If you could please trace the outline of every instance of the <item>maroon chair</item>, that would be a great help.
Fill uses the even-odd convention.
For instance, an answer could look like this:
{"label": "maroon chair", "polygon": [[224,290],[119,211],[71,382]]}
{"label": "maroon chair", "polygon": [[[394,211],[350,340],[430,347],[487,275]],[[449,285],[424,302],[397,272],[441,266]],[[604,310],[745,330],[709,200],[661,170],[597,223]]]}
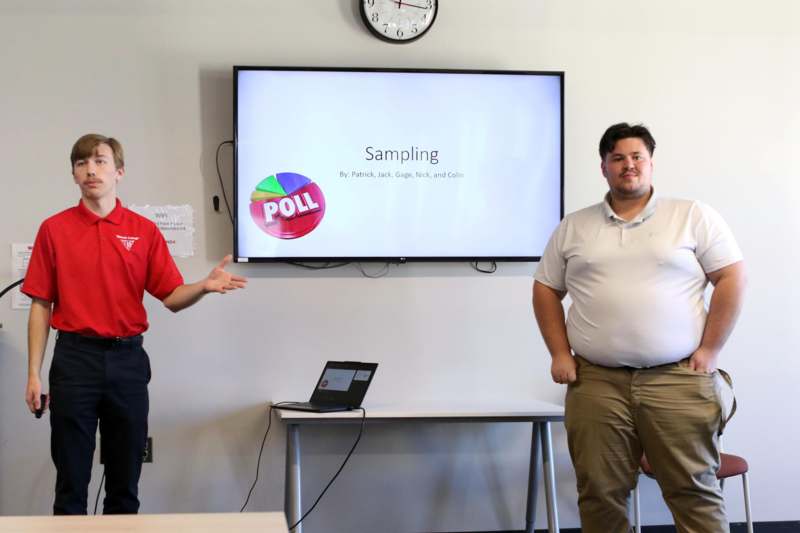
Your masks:
{"label": "maroon chair", "polygon": [[[721,453],[721,462],[717,477],[720,482],[720,487],[724,488],[725,479],[736,476],[742,476],[743,489],[747,528],[748,533],[753,533],[753,527],[750,504],[748,474],[748,465],[745,459],[739,456],[725,453]],[[633,493],[634,523],[636,533],[641,533],[641,525],[638,481]],[[645,455],[643,455],[640,464],[640,471],[649,477],[654,478],[653,470]]]}

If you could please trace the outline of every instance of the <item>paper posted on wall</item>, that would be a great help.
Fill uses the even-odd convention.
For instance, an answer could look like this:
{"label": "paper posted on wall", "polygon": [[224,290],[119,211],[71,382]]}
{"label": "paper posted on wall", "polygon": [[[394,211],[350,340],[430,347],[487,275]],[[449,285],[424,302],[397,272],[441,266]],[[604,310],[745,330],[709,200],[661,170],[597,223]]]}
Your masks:
{"label": "paper posted on wall", "polygon": [[[15,281],[25,277],[33,247],[33,243],[12,243],[11,248],[11,271]],[[16,286],[11,293],[12,310],[22,310],[29,309],[31,305],[31,299],[20,291],[20,286]]]}
{"label": "paper posted on wall", "polygon": [[156,224],[166,240],[170,252],[173,257],[189,257],[194,255],[194,243],[193,239],[194,233],[193,209],[190,205],[172,206],[154,206],[148,205],[140,206],[130,205],[129,209],[151,220]]}

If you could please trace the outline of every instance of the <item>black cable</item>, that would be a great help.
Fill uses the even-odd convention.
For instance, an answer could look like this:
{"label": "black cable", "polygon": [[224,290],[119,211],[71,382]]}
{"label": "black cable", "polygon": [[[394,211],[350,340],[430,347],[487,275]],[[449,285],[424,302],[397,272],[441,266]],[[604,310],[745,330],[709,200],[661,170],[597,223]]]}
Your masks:
{"label": "black cable", "polygon": [[363,276],[369,278],[375,279],[383,277],[387,275],[389,271],[390,267],[390,262],[386,262],[383,268],[375,274],[371,274],[367,273],[361,263],[356,263],[356,266]]}
{"label": "black cable", "polygon": [[225,203],[229,216],[231,222],[233,225],[233,219],[231,209],[227,197],[224,185],[222,179],[221,172],[219,164],[219,158],[220,150],[224,145],[229,144],[233,145],[233,140],[227,140],[229,141],[224,141],[217,146],[216,152],[215,161],[217,173],[220,185]]}
{"label": "black cable", "polygon": [[23,283],[24,282],[24,278],[13,283],[7,287],[0,291],[0,298],[1,298],[8,292],[17,286]]}
{"label": "black cable", "polygon": [[97,513],[99,499],[101,490],[102,490],[104,480],[105,476],[105,472],[103,471],[99,487],[98,488],[95,505],[94,510],[94,515],[98,514]]}
{"label": "black cable", "polygon": [[351,264],[349,262],[326,262],[320,265],[316,264],[312,264],[296,262],[289,261],[288,264],[299,267],[314,270],[319,270],[337,268]]}
{"label": "black cable", "polygon": [[273,407],[281,405],[288,402],[279,402],[275,404],[270,404],[268,414],[268,423],[266,431],[262,441],[258,457],[256,473],[255,479],[249,490],[246,500],[239,512],[243,512],[249,502],[250,497],[257,483],[259,475],[260,465],[262,455],[265,443],[271,427],[272,419],[272,413]]}
{"label": "black cable", "polygon": [[336,473],[331,480],[330,480],[314,503],[301,517],[297,522],[289,527],[290,531],[294,530],[314,509],[341,472],[353,453],[362,436],[365,424],[366,410],[362,407],[359,408],[362,412],[362,418],[359,433],[353,445]]}
{"label": "black cable", "polygon": [[[320,264],[313,264],[289,261],[288,264],[295,266],[312,270],[320,270],[337,268],[349,265],[352,262],[328,262]],[[383,277],[387,275],[389,271],[391,263],[387,261],[379,272],[375,274],[368,273],[360,262],[353,263],[364,277],[375,279]]]}
{"label": "black cable", "polygon": [[313,264],[289,261],[288,264],[295,266],[312,270],[320,270],[337,268],[349,265],[353,263],[364,277],[375,279],[386,276],[388,274],[391,262],[386,262],[380,271],[375,274],[368,273],[360,262],[328,262],[320,264]]}
{"label": "black cable", "polygon": [[489,269],[483,269],[479,267],[479,261],[473,261],[469,263],[473,268],[475,270],[482,273],[491,274],[497,272],[497,261],[489,261],[490,265]]}

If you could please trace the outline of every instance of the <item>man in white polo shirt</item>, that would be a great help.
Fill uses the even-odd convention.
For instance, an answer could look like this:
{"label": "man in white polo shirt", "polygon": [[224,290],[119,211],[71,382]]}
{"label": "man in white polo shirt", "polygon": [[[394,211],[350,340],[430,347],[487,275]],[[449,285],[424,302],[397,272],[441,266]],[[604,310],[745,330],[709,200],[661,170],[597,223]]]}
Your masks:
{"label": "man in white polo shirt", "polygon": [[[718,435],[725,424],[717,365],[719,354],[739,315],[745,282],[742,254],[726,224],[713,209],[696,201],[658,198],[652,185],[654,140],[645,126],[622,123],[609,127],[600,141],[601,170],[610,187],[604,201],[566,216],[551,237],[535,275],[532,303],[538,324],[552,358],[551,372],[554,382],[567,384],[565,423],[571,457],[576,471],[583,533],[626,533],[629,529],[627,505],[643,452],[648,457],[679,532],[729,532],[723,500],[715,475],[719,465]],[[715,287],[707,310],[703,294],[709,281]],[[561,301],[568,293],[572,301],[566,320]]]}

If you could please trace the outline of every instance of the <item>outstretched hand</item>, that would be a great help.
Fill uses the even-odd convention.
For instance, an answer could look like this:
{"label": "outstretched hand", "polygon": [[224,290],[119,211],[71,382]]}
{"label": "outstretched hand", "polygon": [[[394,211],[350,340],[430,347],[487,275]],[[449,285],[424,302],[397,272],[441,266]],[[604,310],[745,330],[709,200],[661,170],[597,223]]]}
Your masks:
{"label": "outstretched hand", "polygon": [[226,255],[222,260],[210,273],[203,283],[203,288],[205,292],[225,293],[232,290],[243,288],[246,286],[247,278],[232,274],[225,270],[226,266],[232,262],[232,255]]}

